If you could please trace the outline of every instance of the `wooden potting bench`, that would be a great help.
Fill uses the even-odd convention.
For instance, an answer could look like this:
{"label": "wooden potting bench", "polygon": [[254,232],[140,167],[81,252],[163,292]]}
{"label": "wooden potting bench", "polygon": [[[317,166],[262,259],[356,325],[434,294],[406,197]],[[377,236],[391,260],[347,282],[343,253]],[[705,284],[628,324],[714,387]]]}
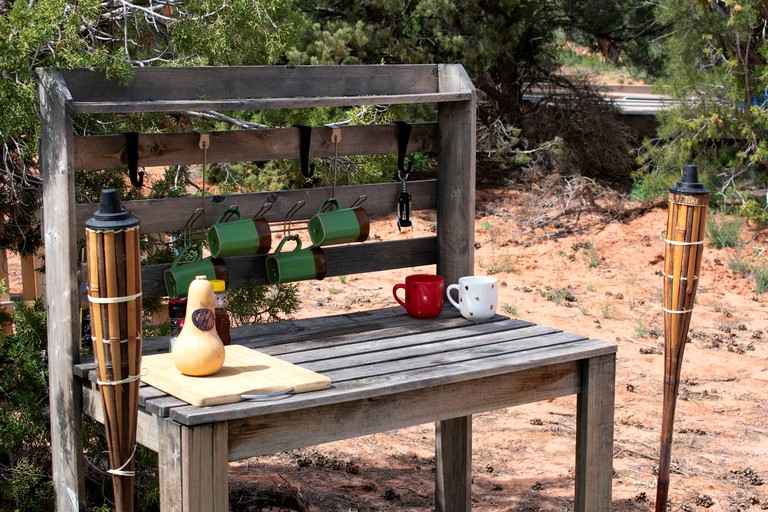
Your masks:
{"label": "wooden potting bench", "polygon": [[[332,377],[332,388],[271,401],[249,401],[197,408],[148,386],[141,388],[138,442],[158,452],[162,511],[226,511],[228,506],[227,462],[427,422],[436,422],[436,511],[470,510],[472,414],[572,394],[578,395],[575,467],[575,509],[584,512],[611,511],[615,345],[531,323],[499,316],[483,323],[470,323],[448,308],[435,320],[414,320],[399,307],[328,317],[235,328],[232,340]],[[408,150],[437,154],[437,179],[408,183],[414,209],[436,209],[436,236],[327,247],[328,277],[431,265],[450,283],[474,272],[475,89],[460,65],[394,65],[390,66],[342,66],[137,69],[130,85],[110,81],[85,70],[40,72],[39,88],[42,119],[41,164],[44,180],[43,232],[45,240],[52,440],[57,511],[84,509],[81,414],[102,419],[101,400],[87,361],[81,361],[78,316],[77,241],[96,206],[75,202],[74,171],[125,167],[125,135],[75,136],[73,117],[109,113],[228,111],[418,103],[434,105],[435,122],[414,124]],[[299,131],[295,128],[211,132],[204,156],[199,133],[140,134],[139,166],[255,161],[299,157]],[[246,217],[254,215],[267,201],[273,204],[266,218],[279,225],[288,216],[305,220],[332,191],[323,188],[224,196],[205,196],[203,225],[210,226],[223,210],[236,203]],[[342,126],[340,141],[332,142],[333,127],[313,127],[310,157],[397,153],[396,125]],[[182,232],[201,197],[123,202],[140,221],[143,233]],[[366,194],[365,208],[371,216],[396,211],[395,197],[402,185],[393,178],[392,184],[337,187],[334,195],[345,206]],[[226,259],[231,287],[267,283],[262,255]],[[165,296],[161,273],[169,265],[151,265],[142,268],[143,297]],[[144,340],[144,354],[167,350],[167,339]],[[382,287],[395,285],[383,273]],[[308,205],[293,216],[301,200]]]}

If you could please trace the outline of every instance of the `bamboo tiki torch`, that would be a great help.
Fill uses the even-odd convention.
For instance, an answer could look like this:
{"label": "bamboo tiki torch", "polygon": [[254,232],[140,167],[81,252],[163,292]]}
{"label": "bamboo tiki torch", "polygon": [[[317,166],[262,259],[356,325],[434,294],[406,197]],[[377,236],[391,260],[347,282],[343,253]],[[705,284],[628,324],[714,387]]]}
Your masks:
{"label": "bamboo tiki torch", "polygon": [[664,267],[663,300],[665,340],[664,365],[664,384],[661,440],[656,503],[656,512],[666,512],[669,487],[672,439],[675,410],[683,358],[699,277],[710,193],[698,180],[697,166],[686,164],[681,179],[670,191]]}
{"label": "bamboo tiki torch", "polygon": [[102,190],[99,209],[85,224],[88,271],[88,293],[91,311],[93,352],[97,363],[98,383],[103,401],[104,421],[114,493],[116,512],[134,512],[134,462],[138,413],[138,393],[140,384],[141,346],[141,283],[139,251],[139,221],[121,205],[114,189]]}

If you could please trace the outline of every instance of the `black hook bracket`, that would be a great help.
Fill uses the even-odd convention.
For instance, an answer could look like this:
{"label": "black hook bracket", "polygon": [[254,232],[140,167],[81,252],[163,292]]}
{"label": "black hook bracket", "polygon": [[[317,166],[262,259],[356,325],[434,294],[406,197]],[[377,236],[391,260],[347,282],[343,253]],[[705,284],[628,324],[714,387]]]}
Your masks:
{"label": "black hook bracket", "polygon": [[129,172],[129,176],[132,186],[138,188],[143,185],[144,172],[138,172],[139,148],[139,134],[136,132],[128,132],[124,134],[126,141],[126,159]]}
{"label": "black hook bracket", "polygon": [[300,158],[301,172],[304,177],[309,178],[313,176],[315,168],[314,164],[309,165],[309,157],[312,129],[310,126],[296,125],[299,130],[300,142]]}
{"label": "black hook bracket", "polygon": [[406,178],[411,171],[414,163],[410,162],[406,171],[405,166],[405,158],[412,129],[411,125],[403,121],[395,121],[395,125],[397,126],[398,148],[398,155],[397,166],[398,174],[405,174]]}

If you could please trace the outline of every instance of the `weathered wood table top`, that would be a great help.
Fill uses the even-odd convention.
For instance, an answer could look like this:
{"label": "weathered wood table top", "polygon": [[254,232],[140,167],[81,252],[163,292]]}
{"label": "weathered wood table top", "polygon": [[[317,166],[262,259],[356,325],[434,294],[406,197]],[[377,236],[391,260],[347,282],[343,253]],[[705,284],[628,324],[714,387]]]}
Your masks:
{"label": "weathered wood table top", "polygon": [[[616,345],[529,322],[497,316],[483,323],[466,321],[454,308],[446,308],[438,319],[420,320],[409,317],[400,306],[375,311],[250,326],[233,330],[233,341],[332,378],[331,388],[292,395],[277,399],[195,407],[150,386],[143,386],[140,393],[139,442],[159,452],[164,510],[227,510],[226,462],[436,421],[436,510],[464,511],[471,509],[471,416],[476,413],[574,394],[578,395],[577,406],[575,510],[588,511],[611,511],[611,482]],[[99,421],[103,417],[92,364],[82,363],[75,370],[84,380],[84,410]],[[157,338],[145,341],[144,355],[168,350],[168,338]],[[181,509],[175,506],[179,493],[183,497]]]}
{"label": "weathered wood table top", "polygon": [[[498,315],[486,322],[471,322],[461,317],[455,309],[446,307],[439,318],[426,320],[410,318],[400,306],[373,311],[295,321],[253,325],[233,330],[232,341],[331,377],[333,384],[330,389],[300,394],[270,401],[249,401],[206,407],[193,407],[148,386],[141,388],[140,405],[148,412],[190,426],[300,409],[336,402],[350,401],[496,375],[614,353],[616,345],[556,329]],[[145,342],[144,355],[167,350],[167,337],[159,337]],[[82,363],[77,369],[80,376],[96,380],[90,363]]]}

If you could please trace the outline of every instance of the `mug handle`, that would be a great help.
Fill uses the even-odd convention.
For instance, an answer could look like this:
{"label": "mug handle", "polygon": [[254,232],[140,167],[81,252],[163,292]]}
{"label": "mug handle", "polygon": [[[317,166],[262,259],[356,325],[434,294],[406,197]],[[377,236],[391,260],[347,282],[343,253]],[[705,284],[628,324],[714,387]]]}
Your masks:
{"label": "mug handle", "polygon": [[451,304],[458,309],[461,309],[459,303],[453,299],[452,294],[451,296],[451,291],[455,289],[457,292],[457,298],[460,294],[460,286],[457,284],[451,284],[453,285],[449,285],[446,289],[446,295]]}
{"label": "mug handle", "polygon": [[193,263],[199,261],[202,257],[201,247],[194,245],[190,245],[181,249],[179,253],[176,257],[171,265],[171,269],[175,268],[182,263],[182,258],[192,251],[196,252],[194,259],[187,261],[183,263]]}
{"label": "mug handle", "polygon": [[284,245],[287,241],[292,240],[296,242],[296,248],[293,250],[300,250],[302,245],[299,235],[291,235],[282,239],[275,250],[275,254],[279,253]]}
{"label": "mug handle", "polygon": [[405,289],[405,284],[396,284],[393,288],[393,295],[396,301],[402,306],[407,308],[405,302],[400,299],[397,294],[397,290],[402,289],[406,290]]}
{"label": "mug handle", "polygon": [[[340,205],[338,201],[334,198],[328,198],[322,202],[318,209],[317,208],[316,214],[323,213],[327,211],[334,211],[339,209]],[[326,209],[330,204],[334,208],[326,210]]]}
{"label": "mug handle", "polygon": [[227,222],[232,216],[236,216],[238,221],[243,217],[237,206],[234,205],[221,212],[215,223],[216,224]]}

